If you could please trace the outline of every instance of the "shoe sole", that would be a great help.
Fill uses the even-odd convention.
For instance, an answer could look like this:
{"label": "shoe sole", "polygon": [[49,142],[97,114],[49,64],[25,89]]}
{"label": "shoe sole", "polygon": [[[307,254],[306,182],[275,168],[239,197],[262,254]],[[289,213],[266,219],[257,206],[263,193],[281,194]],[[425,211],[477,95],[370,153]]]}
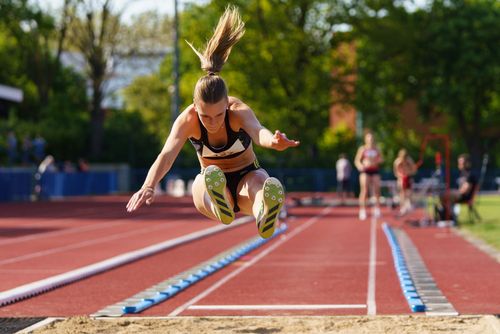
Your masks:
{"label": "shoe sole", "polygon": [[364,215],[359,214],[358,216],[359,220],[363,221],[367,219],[367,215],[366,214]]}
{"label": "shoe sole", "polygon": [[274,234],[276,222],[278,219],[280,211],[284,203],[284,192],[281,183],[275,178],[272,177],[265,180],[263,187],[263,210],[257,221],[257,225],[259,233],[262,238],[269,238]]}
{"label": "shoe sole", "polygon": [[204,178],[207,192],[215,208],[216,214],[218,219],[224,224],[230,224],[234,220],[235,216],[233,209],[230,204],[230,203],[226,197],[225,190],[227,181],[224,174],[220,168],[216,166],[210,166],[205,169],[204,174]]}

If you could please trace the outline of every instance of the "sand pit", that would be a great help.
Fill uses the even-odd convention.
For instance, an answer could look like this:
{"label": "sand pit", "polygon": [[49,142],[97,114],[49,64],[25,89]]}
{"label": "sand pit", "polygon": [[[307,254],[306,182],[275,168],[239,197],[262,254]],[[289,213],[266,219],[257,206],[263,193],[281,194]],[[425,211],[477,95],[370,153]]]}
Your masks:
{"label": "sand pit", "polygon": [[56,321],[34,331],[37,334],[55,334],[100,333],[104,334],[133,333],[154,333],[163,334],[196,333],[200,334],[211,333],[257,333],[261,334],[284,333],[312,333],[316,334],[329,333],[392,333],[396,334],[415,333],[437,333],[500,334],[500,320],[493,316],[428,317],[422,315],[418,316],[398,316],[354,317],[348,316],[322,317],[187,317],[165,318],[129,318],[107,319],[94,319],[87,317],[76,317]]}

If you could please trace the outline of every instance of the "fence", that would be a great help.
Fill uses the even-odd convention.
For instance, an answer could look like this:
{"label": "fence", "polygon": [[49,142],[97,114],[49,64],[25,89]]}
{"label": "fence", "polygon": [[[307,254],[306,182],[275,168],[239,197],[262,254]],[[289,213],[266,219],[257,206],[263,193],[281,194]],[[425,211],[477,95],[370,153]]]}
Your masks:
{"label": "fence", "polygon": [[[140,188],[143,183],[147,173],[148,169],[130,169],[124,165],[100,165],[85,173],[46,173],[43,177],[41,182],[43,198],[49,198],[82,195],[95,195],[134,191]],[[287,191],[310,191],[319,192],[335,190],[337,183],[334,169],[323,169],[319,168],[305,169],[277,169],[267,168],[269,174],[281,180]],[[0,201],[25,201],[30,200],[35,184],[34,176],[35,170],[28,168],[0,168]],[[162,182],[162,188],[166,189],[166,183],[169,178],[180,178],[187,182],[194,179],[199,172],[199,168],[173,168]],[[488,170],[481,190],[497,190],[499,186],[496,181],[498,170]],[[358,173],[353,171],[351,188],[353,192],[357,193],[359,189]],[[416,182],[431,175],[433,170],[420,169],[415,178]],[[456,180],[459,174],[456,170],[452,170],[451,177],[451,188],[457,188]],[[392,172],[384,170],[381,174],[382,180],[395,180]]]}
{"label": "fence", "polygon": [[83,195],[95,195],[110,194],[118,191],[118,173],[115,171],[93,171],[81,173],[66,173],[62,172],[48,173],[43,174],[39,182],[35,181],[35,171],[28,169],[0,169],[0,201],[28,201],[32,199],[34,194],[36,185],[40,184],[40,198],[45,199],[70,196]]}
{"label": "fence", "polygon": [[[276,177],[282,182],[287,191],[311,191],[316,192],[335,191],[337,185],[335,169],[317,168],[285,168],[281,169],[265,168],[270,175]],[[161,187],[165,189],[167,180],[171,178],[179,178],[184,180],[187,185],[189,180],[194,179],[199,172],[199,168],[175,168],[170,171],[162,182]],[[130,190],[139,189],[143,183],[148,171],[147,169],[132,169],[130,173]],[[500,171],[491,169],[487,172],[481,189],[489,191],[497,190],[500,185],[496,183],[496,177]],[[414,181],[417,183],[423,179],[428,178],[433,174],[434,170],[421,168],[414,177]],[[351,188],[354,193],[359,193],[359,172],[353,171],[351,179]],[[458,170],[451,170],[451,188],[458,188],[457,181],[459,175]],[[392,171],[383,170],[381,173],[381,180],[396,180]]]}

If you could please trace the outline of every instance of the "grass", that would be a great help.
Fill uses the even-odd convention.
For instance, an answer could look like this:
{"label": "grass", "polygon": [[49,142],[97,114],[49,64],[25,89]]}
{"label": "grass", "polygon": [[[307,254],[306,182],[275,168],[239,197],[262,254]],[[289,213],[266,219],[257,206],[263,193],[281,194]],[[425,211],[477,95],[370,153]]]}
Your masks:
{"label": "grass", "polygon": [[481,217],[481,220],[472,221],[469,217],[468,206],[462,205],[458,219],[460,227],[468,231],[479,238],[480,238],[500,251],[500,195],[479,195],[476,199],[476,208]]}

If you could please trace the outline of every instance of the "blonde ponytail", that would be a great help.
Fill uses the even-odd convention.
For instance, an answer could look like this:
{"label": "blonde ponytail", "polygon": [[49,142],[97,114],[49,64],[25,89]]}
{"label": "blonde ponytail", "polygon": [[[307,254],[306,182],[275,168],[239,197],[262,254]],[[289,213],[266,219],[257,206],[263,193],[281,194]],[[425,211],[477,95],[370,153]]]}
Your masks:
{"label": "blonde ponytail", "polygon": [[244,24],[239,13],[237,8],[233,6],[228,6],[219,20],[212,37],[206,45],[205,50],[202,55],[191,43],[186,41],[200,59],[201,63],[201,68],[209,74],[216,74],[220,72],[228,58],[232,48],[241,38],[245,34]]}
{"label": "blonde ponytail", "polygon": [[201,67],[207,74],[199,79],[196,85],[194,93],[194,98],[195,102],[200,100],[207,103],[217,103],[223,98],[227,98],[227,89],[223,79],[218,75],[221,71],[230,54],[232,48],[241,38],[245,31],[243,22],[237,8],[233,6],[228,6],[219,20],[212,37],[208,42],[203,53],[201,53],[190,43],[186,41],[200,59],[201,63]]}

